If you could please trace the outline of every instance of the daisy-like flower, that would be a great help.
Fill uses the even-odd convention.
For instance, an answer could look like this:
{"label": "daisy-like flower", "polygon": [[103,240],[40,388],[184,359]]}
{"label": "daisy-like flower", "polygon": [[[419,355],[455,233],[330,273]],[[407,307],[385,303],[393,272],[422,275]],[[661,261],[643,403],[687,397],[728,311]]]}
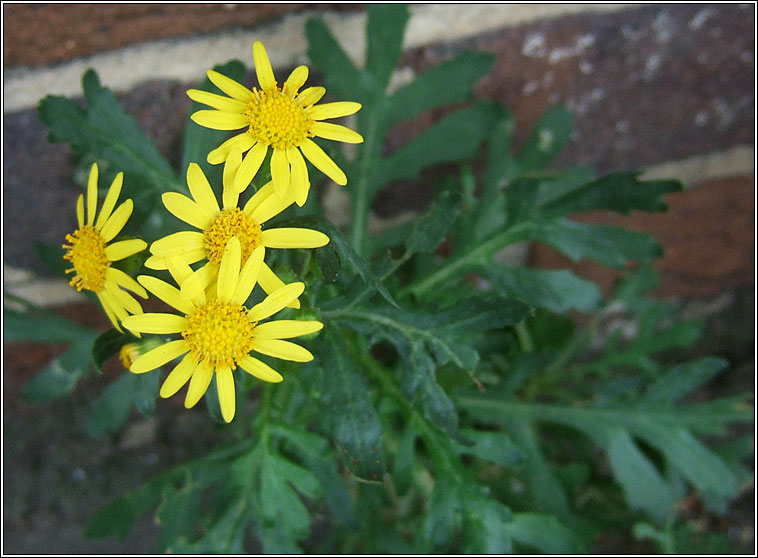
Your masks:
{"label": "daisy-like flower", "polygon": [[123,321],[129,314],[138,314],[143,312],[139,302],[123,289],[128,289],[143,298],[147,298],[147,293],[135,280],[124,272],[111,266],[112,262],[124,259],[145,249],[147,245],[145,241],[138,239],[130,239],[108,244],[124,227],[133,211],[133,202],[129,198],[114,210],[123,184],[123,173],[119,173],[112,182],[96,220],[98,189],[98,166],[93,164],[90,171],[87,190],[86,217],[84,195],[79,196],[76,208],[78,227],[73,233],[65,236],[69,244],[61,245],[67,251],[63,257],[74,265],[65,272],[75,274],[69,283],[79,291],[85,289],[95,293],[111,322],[120,332],[119,320]]}
{"label": "daisy-like flower", "polygon": [[135,360],[129,369],[134,373],[144,373],[161,366],[180,356],[185,355],[164,381],[159,394],[165,398],[170,397],[189,381],[185,402],[187,408],[194,406],[206,391],[215,372],[219,401],[224,419],[229,423],[235,415],[235,383],[233,373],[237,366],[265,382],[282,382],[282,376],[266,364],[250,355],[251,351],[295,362],[306,362],[313,359],[313,355],[303,347],[285,340],[319,331],[323,326],[322,322],[290,320],[263,321],[287,306],[303,292],[304,284],[299,282],[286,285],[266,297],[263,301],[249,309],[244,305],[255,284],[263,264],[263,247],[256,248],[240,270],[242,248],[238,239],[234,237],[227,243],[219,270],[215,295],[207,297],[202,291],[193,302],[182,297],[178,289],[154,277],[142,275],[138,277],[139,282],[157,297],[179,311],[181,315],[164,313],[147,313],[126,318],[123,325],[142,333],[163,334],[181,334],[182,339],[168,342],[144,354]]}
{"label": "daisy-like flower", "polygon": [[[254,194],[241,210],[238,206],[238,194],[230,187],[232,178],[241,158],[240,150],[235,150],[224,171],[223,210],[219,206],[212,189],[199,165],[193,163],[188,166],[187,181],[193,199],[175,192],[164,193],[162,199],[167,210],[177,217],[200,231],[182,231],[171,234],[154,242],[150,247],[152,255],[145,263],[146,267],[157,270],[169,268],[169,258],[178,257],[189,265],[207,258],[206,263],[181,282],[181,293],[184,298],[192,300],[216,278],[228,241],[235,235],[240,241],[243,262],[259,247],[270,248],[317,248],[327,244],[330,239],[324,234],[315,230],[300,228],[265,228],[265,223],[293,203],[292,198],[281,198],[275,194],[273,185],[269,183]],[[270,294],[285,285],[264,262],[257,280],[266,293]],[[295,300],[292,307],[299,307],[299,303]]]}
{"label": "daisy-like flower", "polygon": [[198,125],[217,130],[233,130],[245,128],[245,131],[231,138],[209,153],[208,162],[215,165],[224,162],[235,147],[247,153],[234,180],[234,188],[241,193],[248,186],[258,171],[269,149],[273,150],[270,169],[275,190],[280,197],[291,191],[294,199],[300,207],[305,203],[310,185],[303,155],[318,169],[339,185],[348,183],[345,174],[323,150],[309,138],[316,137],[348,143],[362,143],[362,136],[349,128],[322,120],[352,115],[361,109],[361,104],[354,102],[337,102],[316,104],[325,93],[324,87],[310,87],[298,92],[308,78],[308,67],[298,66],[279,88],[263,43],[256,41],[253,47],[254,64],[260,88],[251,90],[224,75],[211,70],[207,72],[209,79],[229,97],[194,89],[187,92],[189,98],[216,109],[196,111],[191,117]]}

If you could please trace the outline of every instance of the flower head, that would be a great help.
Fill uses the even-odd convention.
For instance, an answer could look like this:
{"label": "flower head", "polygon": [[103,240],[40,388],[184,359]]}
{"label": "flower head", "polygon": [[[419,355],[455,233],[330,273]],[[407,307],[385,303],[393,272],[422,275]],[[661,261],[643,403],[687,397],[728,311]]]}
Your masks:
{"label": "flower head", "polygon": [[198,125],[217,130],[234,130],[244,128],[245,131],[231,138],[209,153],[208,162],[214,165],[226,161],[233,149],[247,152],[234,180],[234,189],[240,193],[248,186],[259,169],[269,149],[273,150],[270,169],[275,191],[281,197],[289,194],[300,207],[305,203],[310,185],[303,155],[317,168],[338,184],[344,185],[348,182],[345,174],[323,150],[309,138],[316,137],[348,143],[361,143],[363,139],[361,135],[343,126],[322,121],[355,114],[362,106],[355,102],[335,102],[316,105],[325,93],[324,87],[310,87],[300,91],[308,76],[308,67],[299,65],[279,88],[263,43],[256,41],[253,47],[254,64],[260,88],[249,89],[233,80],[212,70],[208,70],[208,78],[229,97],[193,89],[187,92],[191,99],[216,109],[196,111],[191,117]]}
{"label": "flower head", "polygon": [[144,354],[135,360],[130,369],[134,374],[147,372],[185,354],[163,383],[160,393],[163,398],[170,397],[189,381],[185,402],[187,408],[194,406],[206,391],[215,372],[219,401],[224,419],[229,423],[235,415],[235,386],[233,372],[237,367],[266,382],[281,382],[282,376],[263,362],[250,355],[251,351],[291,361],[306,362],[313,359],[313,355],[302,347],[286,340],[318,331],[323,327],[322,322],[290,320],[265,321],[271,316],[286,307],[304,291],[303,283],[294,283],[281,287],[251,308],[244,306],[263,266],[263,247],[256,247],[240,269],[242,248],[236,236],[226,246],[218,272],[215,294],[208,296],[202,291],[194,301],[182,298],[180,290],[150,275],[137,277],[141,284],[157,297],[179,311],[181,315],[164,313],[148,313],[127,318],[124,325],[141,333],[180,334],[181,338],[164,344]]}
{"label": "flower head", "polygon": [[111,266],[112,262],[124,259],[145,249],[148,245],[141,239],[131,239],[108,244],[123,229],[133,210],[133,204],[131,198],[125,201],[114,210],[123,184],[123,173],[119,173],[112,182],[100,211],[97,216],[98,176],[98,166],[93,164],[90,171],[87,190],[86,217],[84,195],[80,195],[77,202],[77,215],[78,229],[65,237],[69,244],[61,245],[67,251],[63,257],[74,266],[65,272],[74,274],[70,282],[79,292],[84,289],[95,292],[112,324],[121,332],[118,322],[131,314],[142,313],[141,305],[124,289],[128,289],[143,298],[147,297],[146,291],[131,277],[124,272]]}
{"label": "flower head", "polygon": [[[266,222],[292,204],[292,198],[281,198],[275,194],[273,185],[269,183],[254,194],[241,210],[237,205],[238,195],[231,187],[230,180],[235,164],[231,159],[228,164],[229,172],[225,172],[223,195],[223,209],[219,206],[212,189],[199,165],[193,163],[188,166],[187,180],[192,198],[173,192],[163,194],[162,201],[170,213],[201,231],[179,231],[156,241],[149,247],[153,256],[144,263],[150,269],[169,269],[170,258],[175,257],[190,265],[207,258],[206,263],[195,271],[181,283],[181,294],[188,299],[193,299],[214,281],[230,238],[236,237],[240,244],[243,262],[258,248],[317,248],[327,244],[330,238],[316,230],[297,228],[267,228]],[[264,262],[258,280],[264,291],[269,294],[285,285]],[[232,159],[236,156],[238,165],[242,154],[237,150]],[[293,301],[294,308],[299,304]]]}

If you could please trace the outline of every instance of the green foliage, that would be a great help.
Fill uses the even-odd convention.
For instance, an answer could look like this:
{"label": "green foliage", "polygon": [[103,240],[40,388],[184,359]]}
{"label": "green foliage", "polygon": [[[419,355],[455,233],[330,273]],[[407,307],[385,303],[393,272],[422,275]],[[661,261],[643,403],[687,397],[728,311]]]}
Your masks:
{"label": "green foliage", "polygon": [[[646,298],[657,282],[650,261],[661,255],[661,246],[645,233],[573,220],[580,211],[665,211],[664,197],[682,188],[676,180],[640,180],[638,171],[599,176],[587,167],[551,168],[570,137],[573,117],[565,106],[548,107],[519,150],[513,146],[514,116],[496,102],[473,100],[472,89],[495,61],[489,53],[463,51],[391,92],[390,81],[400,56],[410,9],[402,5],[369,5],[365,67],[357,67],[322,21],[307,22],[308,56],[335,99],[361,102],[356,127],[366,140],[349,156],[329,150],[348,177],[353,209],[347,234],[319,213],[321,191],[314,183],[308,203],[277,218],[277,226],[306,227],[326,232],[331,242],[316,251],[271,251],[266,260],[286,280],[306,283],[299,314],[323,321],[325,331],[304,341],[316,357],[310,364],[277,364],[285,382],[266,385],[239,370],[235,371],[236,417],[229,426],[221,418],[214,377],[204,399],[220,436],[217,449],[157,475],[92,516],[86,535],[125,537],[136,520],[151,512],[161,527],[158,551],[170,553],[246,553],[246,543],[254,537],[266,553],[483,553],[532,552],[567,554],[592,551],[596,534],[622,532],[653,541],[663,551],[689,550],[679,502],[694,494],[711,513],[723,513],[753,475],[746,465],[752,450],[750,437],[733,433],[753,420],[744,396],[702,398],[705,386],[730,366],[716,356],[681,357],[703,334],[699,323],[678,319],[672,305]],[[199,163],[219,188],[221,166],[208,166],[205,156],[228,136],[187,122],[181,168],[174,171],[91,70],[83,78],[86,109],[62,97],[47,97],[38,108],[53,141],[70,143],[81,162],[97,160],[106,174],[124,170],[131,195],[143,213],[146,240],[172,231],[172,220],[156,200],[166,190],[184,190],[182,177],[190,161]],[[35,340],[69,345],[24,388],[26,400],[38,402],[72,392],[92,361],[98,369],[133,337],[113,330],[100,334],[38,309],[4,311],[6,342]],[[94,401],[85,427],[92,436],[118,432],[134,408],[149,416],[154,410],[162,374],[120,374]],[[590,260],[624,273],[609,298],[594,283],[565,269],[535,269],[503,256],[503,250],[525,242],[546,243],[575,261]],[[368,213],[377,195],[391,185],[414,188],[434,168],[435,184],[429,206],[412,219],[381,235],[368,231]],[[416,136],[391,149],[386,139],[397,122],[431,115],[437,120]],[[243,63],[234,60],[215,69],[238,81],[245,74]],[[47,246],[38,250],[54,267],[61,257]],[[207,79],[198,88],[217,92]],[[720,548],[715,538],[703,547]]]}

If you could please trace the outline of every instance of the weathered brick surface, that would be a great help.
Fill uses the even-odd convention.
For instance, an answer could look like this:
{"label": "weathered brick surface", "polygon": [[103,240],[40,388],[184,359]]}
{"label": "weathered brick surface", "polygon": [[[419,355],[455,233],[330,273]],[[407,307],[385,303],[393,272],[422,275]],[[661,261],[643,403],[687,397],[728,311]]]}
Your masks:
{"label": "weathered brick surface", "polygon": [[[754,177],[744,176],[701,183],[687,190],[666,196],[669,209],[667,213],[654,214],[634,212],[629,217],[603,212],[588,212],[575,217],[578,221],[622,226],[651,234],[664,246],[665,254],[654,263],[661,279],[657,294],[663,296],[698,297],[714,296],[738,287],[754,285],[755,241],[754,219],[755,193]],[[579,274],[599,283],[607,293],[620,273],[589,261],[572,262],[548,246],[534,245],[530,259],[533,266],[544,268],[569,268]]]}
{"label": "weathered brick surface", "polygon": [[361,9],[357,5],[327,4],[310,5],[300,4],[115,4],[7,4],[3,5],[4,27],[4,63],[6,67],[47,65],[150,40],[181,37],[227,29],[253,26],[293,12],[309,9],[334,11]]}
{"label": "weathered brick surface", "polygon": [[[513,111],[518,122],[516,141],[518,145],[541,112],[552,102],[565,101],[575,110],[577,133],[558,163],[590,163],[601,171],[638,168],[674,159],[722,150],[740,144],[753,144],[754,85],[753,12],[740,6],[658,5],[611,14],[562,17],[478,36],[468,40],[419,48],[404,54],[403,63],[420,72],[468,48],[493,51],[497,57],[493,73],[478,84],[477,95],[500,101]],[[4,116],[4,244],[7,263],[46,272],[31,250],[34,239],[57,243],[74,225],[74,205],[78,190],[72,183],[67,147],[45,143],[45,129],[31,110]],[[191,85],[158,81],[140,86],[120,99],[172,162],[178,167],[183,123],[189,103],[183,92]],[[374,208],[384,217],[427,204],[438,169],[425,173],[423,182],[394,185],[379,196]],[[440,111],[431,111],[420,118],[397,127],[389,143],[398,147],[439,116]],[[734,213],[749,207],[742,203],[718,212],[707,203],[701,208],[714,230],[725,230],[735,222]],[[686,240],[663,228],[657,235],[671,255],[682,251],[674,245]],[[730,278],[735,265],[723,260]],[[711,288],[710,280],[701,275],[705,291]]]}

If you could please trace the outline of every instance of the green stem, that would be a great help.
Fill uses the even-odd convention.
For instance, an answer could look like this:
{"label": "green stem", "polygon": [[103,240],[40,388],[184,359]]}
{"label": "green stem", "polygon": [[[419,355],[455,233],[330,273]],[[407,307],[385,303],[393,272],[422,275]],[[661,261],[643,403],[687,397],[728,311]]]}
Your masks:
{"label": "green stem", "polygon": [[532,223],[524,222],[497,234],[473,248],[449,259],[441,267],[431,274],[405,287],[401,292],[399,296],[410,293],[420,298],[437,286],[443,284],[457,274],[472,266],[485,263],[498,250],[509,244],[522,240]]}
{"label": "green stem", "polygon": [[376,154],[378,138],[378,123],[376,111],[369,111],[371,115],[365,131],[364,142],[361,152],[357,184],[351,191],[353,195],[351,213],[351,224],[350,237],[353,248],[359,255],[363,255],[368,218],[368,214],[373,196],[370,190],[371,184],[371,166]]}
{"label": "green stem", "polygon": [[534,344],[531,336],[527,328],[524,319],[518,323],[514,327],[518,340],[523,352],[534,352]]}

